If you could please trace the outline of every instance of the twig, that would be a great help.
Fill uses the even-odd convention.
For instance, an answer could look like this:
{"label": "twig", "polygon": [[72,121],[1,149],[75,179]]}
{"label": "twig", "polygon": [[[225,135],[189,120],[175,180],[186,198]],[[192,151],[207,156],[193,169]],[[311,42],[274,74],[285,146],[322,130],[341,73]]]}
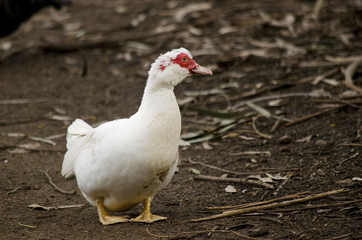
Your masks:
{"label": "twig", "polygon": [[362,144],[354,143],[339,143],[341,144],[337,144],[337,146],[349,146],[362,147]]}
{"label": "twig", "polygon": [[0,121],[0,126],[6,126],[10,125],[25,124],[35,122],[46,120],[48,118],[42,117],[41,118],[29,119],[21,119],[6,121]]}
{"label": "twig", "polygon": [[359,152],[356,152],[356,153],[349,157],[341,161],[337,167],[339,167],[345,162],[346,162],[351,159],[354,158],[359,155]]}
{"label": "twig", "polygon": [[327,240],[334,240],[347,239],[345,238],[349,237],[353,235],[350,233],[346,234],[345,234],[338,236],[326,239]]}
{"label": "twig", "polygon": [[[211,165],[200,162],[198,162],[194,161],[189,158],[188,161],[193,164],[198,164],[202,166],[209,167],[207,168],[213,169],[227,173],[229,173],[237,175],[247,175],[258,174],[265,173],[263,172],[238,172],[225,169],[221,168]],[[279,170],[272,170],[269,172],[273,172],[275,171],[279,172]],[[270,171],[265,171],[268,172]],[[280,171],[282,171],[281,169]]]}
{"label": "twig", "polygon": [[345,104],[354,108],[362,108],[362,107],[355,104],[351,103],[347,101],[346,101],[336,98],[333,97],[329,94],[328,96],[330,99],[336,101],[334,102],[338,102],[344,104]]}
{"label": "twig", "polygon": [[261,238],[256,238],[244,235],[232,230],[229,230],[229,231],[238,236],[246,239],[253,240],[267,240],[269,239]]}
{"label": "twig", "polygon": [[[247,102],[254,102],[252,103],[263,101],[282,98],[293,97],[319,97],[321,96],[317,96],[312,93],[308,92],[290,92],[292,93],[280,94],[272,95],[260,97],[258,97],[245,101],[240,102],[233,106],[232,109],[235,109],[240,107],[246,105]],[[308,83],[316,79],[316,77],[316,76],[311,76],[304,78],[296,82],[288,83],[283,84],[279,86],[274,86],[257,91],[255,91],[252,93],[241,96],[242,97],[239,96],[235,98],[230,98],[230,101],[235,101],[248,97],[254,96],[266,91],[272,91],[287,86],[291,86],[301,84]],[[328,71],[318,76],[317,77],[321,77],[324,78],[329,76],[338,72],[339,68],[335,68],[333,69]],[[218,102],[213,102],[216,103],[220,103]]]}
{"label": "twig", "polygon": [[317,0],[315,5],[313,9],[313,16],[316,18],[318,18],[318,16],[323,4],[323,0]]}
{"label": "twig", "polygon": [[0,149],[16,148],[21,149],[27,150],[29,151],[46,152],[44,151],[53,152],[66,152],[64,151],[66,150],[57,148],[49,147],[51,148],[39,147],[32,147],[17,145],[10,144],[2,142],[0,144]]}
{"label": "twig", "polygon": [[298,197],[302,195],[310,194],[309,190],[305,192],[303,192],[285,196],[268,200],[257,202],[244,204],[231,206],[212,207],[209,207],[206,209],[211,210],[220,210],[231,209],[235,209],[246,208],[255,206],[262,205],[275,202],[282,200],[292,199],[296,197]]}
{"label": "twig", "polygon": [[352,78],[358,67],[361,64],[362,60],[362,56],[361,58],[356,60],[350,64],[347,68],[344,73],[345,77],[345,81],[342,83],[346,86],[350,88],[354,91],[359,92],[357,93],[362,94],[362,89],[353,84]]}
{"label": "twig", "polygon": [[[265,173],[280,172],[292,171],[296,171],[299,169],[297,168],[278,169],[262,169],[262,171],[254,172],[238,172],[225,169],[215,166],[207,164],[200,162],[194,161],[189,158],[188,157],[188,161],[192,164],[198,164],[202,166],[209,167],[207,168],[218,170],[227,173],[231,173],[237,175],[252,175]],[[236,156],[244,154],[250,154],[253,152],[240,152],[242,153],[238,153],[230,154],[231,155]],[[261,154],[265,154],[270,155],[270,152],[260,152]]]}
{"label": "twig", "polygon": [[9,195],[15,192],[21,188],[22,188],[22,186],[18,186],[20,187],[17,187],[14,189],[6,193],[6,195]]}
{"label": "twig", "polygon": [[320,198],[349,191],[346,189],[337,189],[339,190],[335,190],[314,195],[292,200],[282,202],[274,203],[258,206],[247,208],[239,209],[235,210],[225,211],[220,214],[218,214],[207,217],[197,219],[193,219],[189,221],[191,222],[196,222],[209,220],[226,217],[229,216],[242,214],[249,213],[261,210],[270,209],[274,208],[287,206],[293,204],[309,201],[319,198]]}
{"label": "twig", "polygon": [[292,174],[290,171],[287,175],[287,178],[282,182],[284,183],[281,183],[273,193],[273,195],[277,195],[278,193],[289,180],[292,175]]}
{"label": "twig", "polygon": [[315,205],[309,206],[309,205],[304,207],[298,208],[280,209],[276,210],[272,210],[272,211],[279,212],[286,212],[301,211],[310,209],[321,208],[325,208],[339,206],[345,205],[353,203],[357,203],[362,201],[362,199],[357,199],[359,200],[354,200],[337,203],[329,204],[325,204]]}
{"label": "twig", "polygon": [[254,117],[252,121],[252,126],[254,130],[259,136],[263,138],[270,139],[272,138],[272,136],[262,133],[256,128],[256,123],[255,123],[258,118],[259,117]]}
{"label": "twig", "polygon": [[33,229],[37,228],[37,226],[30,225],[19,223],[21,222],[18,222],[19,226],[30,228],[34,228]]}
{"label": "twig", "polygon": [[233,156],[248,155],[265,155],[269,157],[271,156],[271,155],[270,151],[245,151],[241,152],[231,153],[229,155]]}
{"label": "twig", "polygon": [[179,237],[181,235],[192,235],[206,233],[231,233],[243,238],[251,240],[267,240],[269,239],[261,238],[255,238],[244,235],[241,234],[235,231],[226,229],[227,230],[216,230],[215,227],[213,229],[209,230],[205,230],[189,232],[181,232],[173,236],[162,235],[158,235],[150,232],[147,226],[146,229],[147,233],[154,237],[161,238],[170,238],[170,239]]}
{"label": "twig", "polygon": [[188,157],[188,161],[193,164],[197,164],[213,169],[228,173],[236,174],[238,175],[249,174],[247,173],[237,172],[224,169],[211,165],[200,162],[198,162],[194,161],[189,158]]}
{"label": "twig", "polygon": [[56,190],[64,194],[75,194],[76,191],[72,190],[74,191],[67,191],[60,188],[56,185],[55,184],[52,180],[52,179],[48,173],[48,172],[51,168],[50,167],[47,171],[39,170],[40,171],[44,173],[48,179],[50,184],[56,189],[54,190]]}
{"label": "twig", "polygon": [[346,105],[342,105],[340,106],[339,106],[331,108],[321,111],[304,116],[295,120],[291,122],[285,123],[285,126],[289,126],[294,125],[298,123],[302,122],[311,118],[319,116],[324,114],[341,108],[345,106]]}
{"label": "twig", "polygon": [[198,174],[200,175],[195,175],[195,179],[203,180],[220,181],[225,182],[244,183],[251,184],[267,188],[268,189],[275,189],[275,187],[271,184],[257,181],[244,178],[234,178],[220,177],[204,175]]}
{"label": "twig", "polygon": [[68,205],[64,205],[55,207],[50,207],[44,206],[37,204],[32,204],[28,206],[29,208],[36,209],[41,209],[49,211],[50,210],[54,210],[63,209],[74,208],[86,206],[83,204]]}

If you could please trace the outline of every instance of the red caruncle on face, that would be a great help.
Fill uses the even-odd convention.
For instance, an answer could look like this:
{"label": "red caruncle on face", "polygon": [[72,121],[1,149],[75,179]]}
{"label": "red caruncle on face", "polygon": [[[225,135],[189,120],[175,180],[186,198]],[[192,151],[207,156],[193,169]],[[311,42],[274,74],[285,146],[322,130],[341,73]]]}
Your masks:
{"label": "red caruncle on face", "polygon": [[196,68],[196,64],[194,60],[190,58],[187,54],[183,53],[179,53],[176,58],[171,60],[174,63],[178,64],[180,67],[188,69],[190,71],[195,68]]}

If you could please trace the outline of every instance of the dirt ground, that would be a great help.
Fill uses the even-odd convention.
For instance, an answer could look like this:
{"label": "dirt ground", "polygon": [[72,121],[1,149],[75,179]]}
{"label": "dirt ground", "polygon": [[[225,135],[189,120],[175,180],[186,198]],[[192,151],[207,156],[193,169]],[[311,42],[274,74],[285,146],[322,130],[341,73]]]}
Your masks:
{"label": "dirt ground", "polygon": [[[285,0],[229,1],[181,1],[77,0],[71,6],[59,12],[52,9],[43,10],[10,36],[0,39],[0,196],[0,239],[267,239],[361,239],[361,202],[362,92],[362,66],[356,68],[362,55],[362,2],[358,0],[342,1],[310,1]],[[193,143],[180,147],[182,161],[170,185],[153,199],[151,208],[154,213],[168,217],[166,221],[150,224],[130,223],[102,226],[98,220],[96,209],[88,204],[78,190],[75,179],[64,179],[60,173],[65,147],[65,135],[67,127],[75,118],[81,118],[92,124],[130,116],[136,111],[140,103],[149,67],[159,54],[182,46],[189,49],[198,63],[212,69],[215,75],[209,77],[191,77],[174,89],[182,111],[184,139]],[[207,217],[223,211],[210,211],[205,207],[236,205],[263,201],[308,191],[313,195],[345,188],[345,192],[281,207],[276,206],[255,211],[206,221],[188,222],[192,219]],[[209,176],[252,180],[258,183],[215,181]],[[141,205],[125,213],[134,218],[142,209]],[[29,208],[33,204],[59,208],[47,210]],[[56,186],[71,193],[61,193],[51,184],[45,172]],[[345,83],[346,76],[352,76],[352,84]],[[200,180],[200,175],[207,176],[208,180]]]}

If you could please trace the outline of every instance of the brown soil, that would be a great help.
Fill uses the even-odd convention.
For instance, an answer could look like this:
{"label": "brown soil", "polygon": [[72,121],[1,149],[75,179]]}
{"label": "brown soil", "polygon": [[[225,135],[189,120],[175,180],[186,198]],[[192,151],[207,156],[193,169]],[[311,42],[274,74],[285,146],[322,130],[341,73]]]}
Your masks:
{"label": "brown soil", "polygon": [[[361,115],[361,96],[343,98],[350,88],[341,84],[345,78],[343,72],[351,63],[346,57],[362,55],[361,1],[325,1],[318,13],[318,20],[307,17],[313,10],[316,1],[281,0],[237,1],[202,1],[212,5],[208,10],[187,13],[177,21],[175,13],[192,2],[186,1],[138,1],[118,0],[98,1],[81,0],[59,13],[48,8],[35,16],[12,35],[0,40],[0,44],[12,42],[12,49],[0,52],[4,59],[0,64],[0,196],[0,239],[358,239],[361,235],[361,203],[337,204],[361,199]],[[159,54],[181,46],[188,48],[199,63],[213,69],[214,77],[191,77],[174,90],[179,100],[185,100],[188,92],[217,88],[226,83],[238,83],[239,87],[225,88],[222,93],[197,96],[190,103],[182,105],[183,121],[183,134],[199,130],[213,130],[217,125],[210,113],[199,109],[207,109],[216,112],[239,112],[252,114],[234,116],[240,123],[208,141],[181,148],[181,164],[170,185],[156,196],[152,203],[152,212],[169,218],[165,221],[148,224],[129,223],[106,226],[99,224],[96,209],[88,204],[77,188],[75,179],[64,179],[60,173],[65,147],[65,136],[54,138],[55,146],[32,140],[30,136],[45,138],[64,133],[72,120],[82,118],[91,124],[129,116],[136,111],[141,99],[149,65]],[[343,188],[348,189],[345,193],[279,208],[262,210],[257,214],[232,216],[208,221],[192,223],[187,220],[213,215],[204,207],[234,205],[261,201],[306,191],[315,194]],[[195,168],[204,175],[221,176],[224,172],[198,164],[191,164],[189,160],[247,174],[242,176],[229,173],[228,177],[247,177],[251,175],[269,173],[273,175],[290,176],[289,180],[274,180],[273,184],[278,190],[271,190],[257,185],[195,180]],[[255,126],[261,133],[271,135],[270,139],[255,132],[252,118],[257,116],[255,111],[244,105],[236,110],[232,108],[247,100],[289,93],[289,97],[253,102],[277,116],[293,120],[337,106],[337,108],[289,126],[283,120],[271,131],[277,120],[273,118],[261,117],[254,120]],[[31,204],[56,207],[84,203],[83,207],[50,210],[30,209]],[[76,190],[76,194],[64,194],[54,188],[44,173],[48,169],[53,182],[63,190]],[[362,87],[361,66],[353,75],[354,84]],[[324,95],[300,97],[294,94],[315,92],[323,90]],[[315,78],[331,70],[335,70],[323,80],[313,84]],[[143,207],[139,206],[125,213],[132,217],[136,216]],[[236,193],[225,192],[226,185],[235,186]],[[345,58],[342,62],[331,61],[328,56]],[[241,154],[247,151],[266,152],[271,154]],[[284,19],[293,16],[295,22],[290,24]],[[15,103],[13,99],[24,99],[24,103]],[[325,203],[325,207],[305,208]],[[268,47],[266,43],[277,43],[281,45]],[[270,100],[279,100],[275,105],[270,105]],[[286,42],[298,48],[287,47]],[[261,51],[247,54],[256,49]]]}

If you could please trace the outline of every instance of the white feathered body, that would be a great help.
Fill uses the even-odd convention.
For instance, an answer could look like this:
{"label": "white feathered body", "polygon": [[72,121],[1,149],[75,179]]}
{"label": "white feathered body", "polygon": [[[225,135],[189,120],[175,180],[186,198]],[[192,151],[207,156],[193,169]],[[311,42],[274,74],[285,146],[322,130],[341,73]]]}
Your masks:
{"label": "white feathered body", "polygon": [[78,119],[68,128],[67,145],[68,151],[65,156],[62,172],[66,177],[75,172],[79,188],[87,200],[95,206],[96,199],[104,198],[104,207],[111,211],[117,211],[130,209],[147,198],[154,195],[169,183],[176,169],[178,154],[178,146],[181,128],[181,118],[179,108],[172,88],[166,88],[156,91],[145,91],[139,111],[128,119],[120,119],[105,123],[93,129],[83,121]]}

